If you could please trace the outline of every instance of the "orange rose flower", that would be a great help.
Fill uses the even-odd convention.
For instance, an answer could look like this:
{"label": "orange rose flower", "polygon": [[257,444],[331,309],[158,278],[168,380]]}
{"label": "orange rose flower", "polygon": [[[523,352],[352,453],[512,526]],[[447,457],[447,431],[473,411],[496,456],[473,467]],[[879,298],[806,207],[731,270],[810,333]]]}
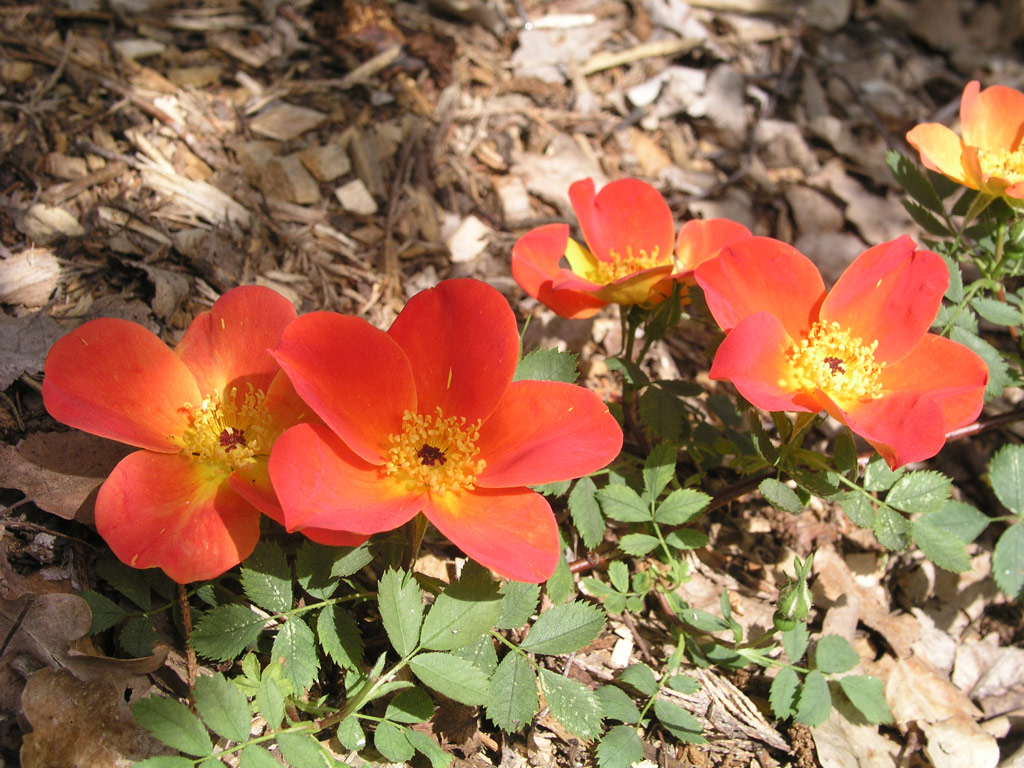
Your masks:
{"label": "orange rose flower", "polygon": [[[686,222],[676,239],[672,214],[662,195],[649,184],[632,178],[613,181],[596,194],[592,178],[573,183],[569,192],[587,247],[570,238],[568,224],[545,225],[530,231],[518,240],[512,251],[512,273],[522,289],[560,315],[569,318],[588,318],[610,303],[650,307],[663,301],[672,293],[672,282],[687,279],[699,263],[713,257],[723,246],[752,234],[738,223],[723,219]],[[559,265],[564,256],[569,268]]]}
{"label": "orange rose flower", "polygon": [[576,478],[604,467],[616,457],[622,445],[622,431],[597,394],[578,386],[554,381],[512,381],[520,352],[515,316],[502,294],[479,280],[449,280],[412,298],[386,333],[355,317],[320,311],[300,317],[286,329],[274,354],[299,393],[326,425],[298,425],[285,432],[275,444],[268,467],[290,530],[311,526],[370,534],[397,528],[421,513],[468,556],[509,579],[539,583],[552,575],[560,556],[557,524],[546,498],[524,486]]}
{"label": "orange rose flower", "polygon": [[[101,486],[95,503],[95,527],[119,559],[136,568],[160,567],[177,583],[211,579],[240,562],[252,552],[258,540],[261,510],[281,515],[266,469],[272,443],[284,429],[306,419],[309,411],[267,350],[277,344],[283,330],[296,316],[291,303],[267,287],[247,286],[228,291],[208,311],[197,316],[174,351],[144,327],[121,319],[106,318],[89,321],[61,338],[48,353],[42,390],[45,407],[55,419],[84,431],[142,448],[124,458]],[[330,532],[330,543],[359,544],[366,537]]]}
{"label": "orange rose flower", "polygon": [[948,280],[948,269],[938,254],[916,249],[914,242],[906,236],[868,249],[853,262],[829,293],[813,263],[787,244],[768,238],[752,238],[725,249],[717,258],[698,267],[695,277],[705,294],[712,315],[727,335],[714,357],[710,378],[730,381],[751,404],[768,411],[827,412],[869,442],[893,468],[932,457],[942,448],[947,433],[973,421],[981,411],[988,373],[984,360],[962,345],[927,331],[938,311]]}
{"label": "orange rose flower", "polygon": [[1024,136],[1024,94],[1012,88],[997,85],[981,90],[979,81],[971,81],[963,91],[960,108],[961,137],[943,124],[931,123],[916,126],[907,133],[907,141],[920,153],[923,165],[967,187],[994,196],[1003,196],[1011,205],[1024,205],[1024,151],[1020,145]]}

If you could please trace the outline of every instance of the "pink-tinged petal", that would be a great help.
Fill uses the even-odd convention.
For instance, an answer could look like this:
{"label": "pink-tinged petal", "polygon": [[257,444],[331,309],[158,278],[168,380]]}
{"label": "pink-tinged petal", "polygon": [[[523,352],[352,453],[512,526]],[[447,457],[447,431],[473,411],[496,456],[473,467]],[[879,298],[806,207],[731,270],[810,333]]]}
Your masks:
{"label": "pink-tinged petal", "polygon": [[172,438],[182,433],[189,423],[189,415],[182,407],[188,402],[197,405],[203,400],[194,377],[174,352],[156,336],[141,326],[121,319],[101,318],[86,323],[62,337],[53,345],[46,359],[42,392],[45,406],[54,419],[87,432],[154,451],[173,452],[179,450]]}
{"label": "pink-tinged petal", "polygon": [[267,287],[250,285],[231,289],[218,299],[209,311],[197,315],[175,350],[194,375],[203,394],[222,393],[229,383],[237,386],[250,380],[257,388],[264,389],[279,368],[268,351],[276,347],[284,329],[297,315],[290,301]]}
{"label": "pink-tinged petal", "polygon": [[908,463],[925,460],[937,454],[944,444],[946,432],[944,427],[942,410],[936,402],[921,394],[899,392],[877,399],[848,406],[845,412],[837,412],[834,406],[828,409],[833,416],[844,423],[873,446],[885,460],[892,470]]}
{"label": "pink-tinged petal", "polygon": [[949,280],[949,271],[941,257],[929,251],[917,250],[913,240],[905,235],[897,239],[871,248],[859,256],[842,275],[822,305],[819,315],[823,321],[835,322],[868,345],[877,340],[878,346],[874,353],[876,359],[882,361],[896,361],[908,353],[923,336],[936,316]]}
{"label": "pink-tinged petal", "polygon": [[289,377],[299,395],[327,425],[339,435],[355,453],[368,462],[380,464],[388,446],[388,436],[402,432],[402,416],[406,410],[416,411],[417,401],[414,378],[408,357],[394,340],[362,319],[329,312],[316,312],[300,316],[286,328],[273,355]]}
{"label": "pink-tinged petal", "polygon": [[424,495],[418,491],[411,491],[383,475],[381,467],[366,463],[327,427],[301,424],[283,433],[274,444],[269,463],[269,473],[284,514],[284,523],[289,530],[311,528],[367,534],[394,529],[408,521],[424,507]]}
{"label": "pink-tinged petal", "polygon": [[263,409],[275,429],[282,431],[299,423],[321,423],[320,419],[308,404],[300,398],[287,374],[279,368],[264,396]]}
{"label": "pink-tinged petal", "polygon": [[231,489],[226,481],[227,473],[221,468],[196,462],[179,454],[161,454],[140,450],[123,459],[100,488],[95,504],[95,522],[98,531],[119,559],[136,568],[159,567],[177,583],[186,583],[214,578],[240,562],[253,551],[259,536],[259,511]]}
{"label": "pink-tinged petal", "polygon": [[481,427],[478,448],[486,466],[477,478],[477,485],[486,488],[504,488],[560,481],[587,475],[608,465],[620,452],[623,440],[621,428],[599,397],[585,388],[566,383],[545,381],[519,381],[511,384],[498,406]]}
{"label": "pink-tinged petal", "polygon": [[696,219],[684,223],[679,231],[675,246],[676,265],[674,275],[678,277],[692,272],[700,264],[713,258],[724,248],[752,236],[750,230],[742,224],[728,219],[720,218],[706,220]]}
{"label": "pink-tinged petal", "polygon": [[495,490],[482,489],[430,499],[424,513],[436,528],[468,556],[503,577],[518,581],[541,584],[553,574],[560,555],[557,525],[549,504],[541,495],[524,488]]}
{"label": "pink-tinged petal", "polygon": [[[963,154],[964,148],[960,138],[956,133],[944,125],[936,123],[918,124],[906,134],[906,141],[920,153],[921,160],[925,167],[940,173],[961,184],[976,188],[978,176],[968,177],[963,162]],[[973,177],[975,183],[970,183]]]}
{"label": "pink-tinged petal", "polygon": [[970,349],[950,339],[927,333],[912,350],[896,364],[886,366],[880,375],[883,391],[921,394],[935,401],[943,411],[943,432],[949,432],[973,422],[981,412],[984,401],[984,392],[988,379],[988,370],[984,361]]}
{"label": "pink-tinged petal", "polygon": [[675,235],[672,213],[662,195],[651,185],[636,179],[622,179],[610,182],[596,196],[594,181],[588,178],[570,185],[569,196],[585,239],[594,256],[603,261],[610,261],[630,255],[666,258],[670,255]]}
{"label": "pink-tinged petal", "polygon": [[966,86],[962,97],[960,110],[962,135],[966,144],[989,150],[1014,150],[1019,147],[1024,129],[1024,93],[1008,87],[997,85],[981,90],[979,81],[972,81]]}
{"label": "pink-tinged petal", "polygon": [[759,312],[767,312],[777,317],[791,338],[805,337],[818,314],[818,310],[825,295],[824,283],[815,265],[791,246],[775,239],[763,237],[753,237],[736,242],[722,250],[718,257],[700,264],[695,271],[695,279],[704,291],[709,309],[721,328],[728,333],[745,318]]}
{"label": "pink-tinged petal", "polygon": [[561,316],[581,320],[596,313],[607,304],[585,292],[554,287],[559,283],[573,276],[571,272],[557,265],[567,250],[569,227],[564,224],[552,224],[533,229],[520,238],[513,247],[511,266],[513,277],[526,293],[547,306]]}
{"label": "pink-tinged petal", "polygon": [[518,363],[519,339],[515,316],[507,300],[496,289],[481,281],[470,279],[457,279],[445,281],[412,297],[389,329],[388,334],[405,352],[410,362],[415,380],[418,413],[432,415],[439,406],[446,416],[463,416],[470,422],[486,417],[493,409],[511,381]]}
{"label": "pink-tinged petal", "polygon": [[823,409],[823,403],[815,394],[796,390],[793,381],[793,371],[787,353],[795,344],[777,318],[765,312],[759,312],[744,319],[729,333],[717,350],[709,375],[713,380],[729,380],[745,399],[755,406],[767,411],[797,411],[816,412]]}

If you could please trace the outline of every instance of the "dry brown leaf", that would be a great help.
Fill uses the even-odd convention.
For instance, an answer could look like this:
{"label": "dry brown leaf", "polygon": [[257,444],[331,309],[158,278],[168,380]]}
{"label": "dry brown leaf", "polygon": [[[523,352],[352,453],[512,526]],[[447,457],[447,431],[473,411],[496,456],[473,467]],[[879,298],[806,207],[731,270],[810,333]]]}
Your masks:
{"label": "dry brown leaf", "polygon": [[8,258],[0,261],[0,301],[32,307],[39,307],[44,305],[56,287],[60,274],[60,267],[56,257],[50,248],[28,248]]}
{"label": "dry brown leaf", "polygon": [[125,445],[77,431],[65,432],[38,432],[30,435],[16,446],[0,445],[0,477],[4,477],[4,485],[22,491],[40,508],[65,519],[91,520],[93,494],[117,463],[133,449]]}
{"label": "dry brown leaf", "polygon": [[22,711],[34,730],[25,736],[21,754],[22,768],[127,768],[133,761],[168,752],[134,720],[124,699],[123,692],[112,680],[100,678],[84,683],[65,670],[43,669],[34,673],[26,685],[22,697]]}
{"label": "dry brown leaf", "polygon": [[10,384],[24,373],[32,375],[42,372],[47,352],[54,342],[66,333],[54,320],[44,313],[39,312],[25,317],[15,318],[0,313],[0,390],[5,390]]}

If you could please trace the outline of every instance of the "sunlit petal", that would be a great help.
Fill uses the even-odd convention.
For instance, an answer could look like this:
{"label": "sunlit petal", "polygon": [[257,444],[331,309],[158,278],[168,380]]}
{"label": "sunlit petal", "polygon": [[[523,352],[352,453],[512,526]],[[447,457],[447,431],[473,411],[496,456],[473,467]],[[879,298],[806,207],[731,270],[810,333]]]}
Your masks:
{"label": "sunlit petal", "polygon": [[586,179],[570,185],[569,196],[588,247],[598,260],[609,261],[629,255],[638,256],[642,254],[669,258],[675,235],[672,213],[662,195],[651,185],[636,179],[620,179],[609,183],[596,195],[593,179]]}
{"label": "sunlit petal", "polygon": [[871,444],[893,469],[914,461],[921,461],[935,456],[943,446],[946,433],[942,411],[938,404],[927,396],[916,393],[895,392],[878,399],[848,405],[844,413],[832,413]]}
{"label": "sunlit petal", "polygon": [[42,393],[46,409],[58,421],[94,434],[155,451],[178,451],[172,437],[181,434],[190,421],[183,407],[186,403],[199,404],[202,398],[194,377],[177,355],[160,339],[140,325],[120,319],[102,318],[85,323],[58,340],[47,355]]}
{"label": "sunlit petal", "polygon": [[970,186],[962,161],[963,145],[959,136],[945,125],[934,123],[916,125],[906,135],[907,142],[920,153],[922,163],[927,167],[965,185]]}
{"label": "sunlit petal", "polygon": [[684,223],[680,229],[676,240],[675,249],[676,262],[674,274],[678,276],[691,272],[700,264],[714,257],[725,247],[752,236],[748,228],[743,225],[728,219],[719,218],[706,220],[696,219]]}
{"label": "sunlit petal", "polygon": [[503,577],[517,581],[539,583],[548,579],[554,571],[560,557],[557,524],[548,503],[541,495],[526,489],[494,490],[479,489],[456,494],[447,494],[439,499],[431,498],[424,510],[425,515],[439,530],[468,556]]}
{"label": "sunlit petal", "polygon": [[988,149],[1017,149],[1020,144],[1024,130],[1024,93],[1005,86],[995,85],[981,90],[979,81],[972,81],[965,88],[961,102],[961,130],[965,144]]}

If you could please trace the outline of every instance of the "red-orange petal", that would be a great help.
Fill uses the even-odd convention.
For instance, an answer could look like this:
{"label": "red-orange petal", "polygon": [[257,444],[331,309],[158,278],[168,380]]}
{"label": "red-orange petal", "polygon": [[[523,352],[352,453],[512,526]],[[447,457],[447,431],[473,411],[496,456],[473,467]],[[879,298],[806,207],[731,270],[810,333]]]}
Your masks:
{"label": "red-orange petal", "polygon": [[717,351],[709,375],[713,380],[729,380],[746,400],[755,406],[767,411],[799,411],[816,412],[823,409],[823,403],[813,394],[795,390],[792,385],[793,373],[787,353],[795,343],[776,317],[766,312],[759,312],[745,318],[729,332]]}
{"label": "red-orange petal", "polygon": [[752,232],[745,226],[729,219],[720,218],[707,220],[695,219],[684,223],[680,229],[675,243],[676,267],[674,276],[679,277],[692,272],[700,264],[716,256],[723,248],[752,236]]}
{"label": "red-orange petal", "polygon": [[50,350],[45,363],[42,391],[45,407],[54,418],[68,425],[97,435],[155,451],[172,452],[179,450],[171,438],[182,433],[189,423],[188,413],[181,408],[187,403],[199,404],[202,398],[194,377],[176,354],[154,334],[137,324],[120,319],[102,318],[87,322],[58,340]]}
{"label": "red-orange petal", "polygon": [[486,488],[504,488],[560,481],[587,475],[608,465],[620,453],[622,442],[622,431],[607,407],[596,394],[582,387],[566,383],[545,381],[519,381],[511,384],[498,406],[481,427],[478,448],[486,466],[477,478],[477,485]]}
{"label": "red-orange petal", "polygon": [[136,568],[160,567],[174,582],[185,583],[214,578],[240,562],[253,551],[259,536],[260,512],[230,488],[224,470],[197,462],[180,454],[165,454],[139,450],[123,459],[100,488],[95,504],[95,519],[97,530],[120,560]]}
{"label": "red-orange petal", "polygon": [[767,312],[777,317],[791,338],[801,338],[807,334],[813,322],[817,320],[818,310],[825,295],[825,287],[819,272],[813,263],[790,245],[771,238],[753,237],[735,242],[722,250],[718,257],[700,264],[695,271],[695,279],[704,291],[710,311],[722,329],[729,332],[745,318],[759,312]]}
{"label": "red-orange petal", "polygon": [[880,375],[883,391],[919,393],[936,401],[943,413],[943,431],[948,432],[971,423],[981,412],[984,401],[984,392],[988,378],[988,370],[984,361],[970,349],[952,340],[929,333],[925,335],[913,349],[897,363],[885,367]]}
{"label": "red-orange petal", "polygon": [[569,238],[569,227],[565,224],[550,224],[530,230],[515,243],[512,250],[511,268],[514,279],[526,293],[541,302],[561,316],[576,319],[582,319],[595,314],[607,304],[583,290],[573,290],[555,286],[575,276],[571,271],[560,267],[559,263],[565,253]]}
{"label": "red-orange petal", "polygon": [[244,389],[245,382],[252,382],[256,388],[265,390],[278,367],[268,351],[276,347],[284,329],[297,315],[290,301],[268,287],[250,285],[233,288],[220,297],[208,311],[197,315],[175,350],[194,375],[202,394],[223,393],[229,384]]}
{"label": "red-orange petal", "polygon": [[964,148],[959,136],[945,125],[934,123],[916,125],[906,135],[906,141],[920,153],[921,160],[925,167],[940,173],[966,186],[977,188],[977,180],[970,181],[964,166],[963,159]]}
{"label": "red-orange petal", "polygon": [[941,257],[929,251],[917,250],[914,241],[905,235],[895,240],[872,247],[856,258],[840,278],[821,306],[820,317],[822,321],[835,322],[868,345],[877,340],[879,345],[873,354],[878,361],[895,361],[906,355],[923,336],[936,316],[949,280],[949,271]]}
{"label": "red-orange petal", "polygon": [[596,195],[594,181],[588,178],[570,185],[569,196],[585,239],[591,251],[598,260],[607,261],[629,254],[668,257],[671,252],[675,235],[672,213],[660,192],[645,182],[635,179],[619,179],[606,185]]}
{"label": "red-orange petal", "polygon": [[472,279],[454,279],[412,296],[387,333],[405,352],[410,362],[416,386],[417,409],[420,414],[433,414],[438,406],[445,416],[461,416],[471,422],[488,417],[514,376],[519,354],[519,340],[515,316],[507,300],[496,289],[481,281]]}
{"label": "red-orange petal", "polygon": [[269,473],[284,515],[284,523],[289,530],[311,528],[367,534],[394,529],[408,521],[424,507],[424,494],[408,490],[383,475],[380,467],[365,462],[327,427],[302,424],[288,430],[276,440],[269,462]]}
{"label": "red-orange petal", "polygon": [[436,528],[468,556],[503,577],[517,581],[539,583],[548,579],[553,573],[560,557],[557,524],[547,501],[539,494],[524,488],[512,489],[481,489],[430,499],[423,512]]}
{"label": "red-orange petal", "polygon": [[961,118],[961,130],[965,144],[989,150],[1016,150],[1021,142],[1024,123],[1024,93],[1005,86],[997,85],[981,90],[979,81],[971,81],[965,88],[962,96],[960,112]]}
{"label": "red-orange petal", "polygon": [[417,405],[414,377],[407,355],[394,340],[362,319],[330,312],[316,312],[300,316],[285,329],[274,356],[289,377],[299,395],[327,425],[339,435],[355,453],[370,463],[381,464],[388,445],[387,436],[402,432],[402,416],[406,410],[416,411]]}
{"label": "red-orange petal", "polygon": [[944,427],[942,410],[936,402],[926,396],[915,393],[898,392],[886,395],[879,399],[858,403],[839,413],[829,410],[832,414],[871,444],[886,461],[890,468],[895,469],[908,463],[928,459],[937,454],[944,444],[946,432]]}

